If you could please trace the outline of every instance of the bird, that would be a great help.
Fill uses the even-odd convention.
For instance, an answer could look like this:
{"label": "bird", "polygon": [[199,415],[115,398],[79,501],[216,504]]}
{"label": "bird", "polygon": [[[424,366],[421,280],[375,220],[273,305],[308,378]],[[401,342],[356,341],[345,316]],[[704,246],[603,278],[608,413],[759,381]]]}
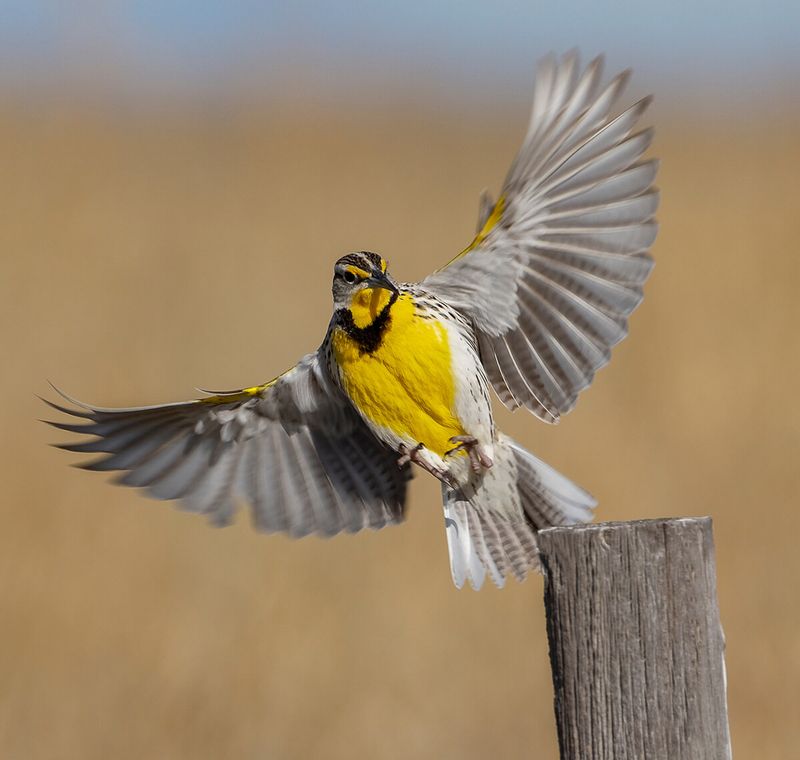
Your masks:
{"label": "bird", "polygon": [[657,160],[643,158],[653,138],[653,129],[636,127],[652,99],[648,96],[619,111],[617,104],[631,75],[628,69],[604,84],[602,55],[581,68],[576,51],[539,60],[528,129],[495,202],[486,191],[481,195],[477,231],[469,245],[439,269],[415,284],[395,280],[381,254],[354,250],[335,261],[332,287],[333,313],[321,346],[269,382],[231,391],[202,391],[203,397],[184,402],[124,408],[90,406],[53,387],[67,403],[42,400],[72,420],[47,423],[83,438],[57,447],[98,456],[80,466],[93,471],[118,471],[116,481],[205,516],[216,526],[231,524],[241,503],[249,503],[255,529],[298,537],[375,529],[403,522],[411,472],[420,470],[440,481],[451,574],[455,586],[480,588],[487,577],[500,588],[511,575],[520,581],[542,566],[536,534],[545,527],[590,522],[597,503],[591,495],[496,428],[490,391],[509,409],[523,408],[546,423],[557,423],[610,358],[611,348],[627,335],[629,314],[639,305],[654,262],[649,252],[657,234]]}

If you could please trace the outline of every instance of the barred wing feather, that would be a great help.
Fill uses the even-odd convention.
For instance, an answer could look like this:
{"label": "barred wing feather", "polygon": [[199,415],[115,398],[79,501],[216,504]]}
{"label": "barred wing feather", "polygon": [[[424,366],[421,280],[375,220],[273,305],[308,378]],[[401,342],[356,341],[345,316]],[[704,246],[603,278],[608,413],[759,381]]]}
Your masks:
{"label": "barred wing feather", "polygon": [[645,98],[613,118],[612,110],[628,79],[627,71],[600,88],[602,59],[595,59],[579,76],[577,54],[570,53],[559,62],[550,56],[539,65],[530,124],[521,148],[507,176],[500,198],[489,213],[484,200],[480,218],[486,222],[471,245],[448,265],[424,279],[423,286],[470,317],[477,332],[482,360],[493,386],[504,403],[511,408],[524,406],[545,421],[555,422],[575,405],[578,393],[590,384],[596,371],[608,362],[611,348],[627,334],[627,318],[642,300],[642,287],[653,266],[649,251],[658,230],[654,219],[659,197],[653,186],[658,162],[641,160],[652,139],[652,131],[633,132],[650,99]]}
{"label": "barred wing feather", "polygon": [[317,353],[306,356],[297,366],[270,383],[239,391],[223,392],[205,399],[156,406],[112,409],[85,405],[61,393],[73,407],[47,402],[55,410],[80,418],[81,422],[50,422],[54,427],[94,439],[58,447],[76,452],[108,455],[80,466],[90,470],[121,471],[117,483],[144,489],[153,498],[179,501],[181,508],[207,515],[217,526],[231,523],[239,500],[251,504],[255,528],[301,536],[313,533],[329,536],[344,531],[355,532],[365,527],[379,528],[402,520],[409,468],[398,469],[395,456],[373,436],[332,381]]}

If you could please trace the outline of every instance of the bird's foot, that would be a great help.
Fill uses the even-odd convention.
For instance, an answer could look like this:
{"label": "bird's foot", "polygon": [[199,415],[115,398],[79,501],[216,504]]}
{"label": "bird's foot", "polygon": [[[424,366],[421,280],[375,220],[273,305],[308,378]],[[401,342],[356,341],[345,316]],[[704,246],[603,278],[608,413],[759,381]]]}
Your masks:
{"label": "bird's foot", "polygon": [[425,448],[424,444],[420,443],[411,449],[402,443],[399,448],[400,457],[397,461],[398,466],[402,467],[409,463],[416,464],[446,485],[452,488],[457,488],[457,483],[448,470],[436,467],[420,456],[420,452]]}
{"label": "bird's foot", "polygon": [[493,467],[493,461],[484,451],[477,438],[469,435],[460,435],[449,438],[450,442],[457,444],[454,448],[446,452],[445,456],[449,456],[460,450],[465,450],[468,454],[471,466],[475,473],[480,473],[484,468],[487,469]]}

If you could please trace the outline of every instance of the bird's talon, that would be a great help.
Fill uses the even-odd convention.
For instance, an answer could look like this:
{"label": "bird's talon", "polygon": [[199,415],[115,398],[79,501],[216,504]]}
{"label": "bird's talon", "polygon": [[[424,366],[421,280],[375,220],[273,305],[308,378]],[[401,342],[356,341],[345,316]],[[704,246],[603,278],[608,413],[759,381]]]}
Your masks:
{"label": "bird's talon", "polygon": [[467,435],[457,435],[449,438],[449,442],[460,444],[457,448],[465,445],[473,445],[477,443],[477,439],[473,436]]}
{"label": "bird's talon", "polygon": [[410,450],[406,445],[401,444],[398,451],[401,455],[397,462],[399,467],[403,467],[410,462],[417,464],[423,469],[431,474],[446,485],[452,488],[457,488],[456,482],[450,473],[445,469],[440,469],[432,465],[419,456],[419,452],[425,448],[424,444],[420,443]]}
{"label": "bird's talon", "polygon": [[401,455],[397,462],[398,467],[402,467],[411,462],[418,462],[417,452],[424,448],[424,444],[420,443],[412,449],[409,449],[405,444],[401,444],[399,448],[399,452]]}
{"label": "bird's talon", "polygon": [[458,435],[450,438],[449,441],[458,444],[453,448],[445,453],[445,457],[450,456],[459,451],[463,450],[467,452],[473,472],[479,474],[483,469],[487,469],[493,467],[493,461],[483,450],[477,438],[469,435]]}

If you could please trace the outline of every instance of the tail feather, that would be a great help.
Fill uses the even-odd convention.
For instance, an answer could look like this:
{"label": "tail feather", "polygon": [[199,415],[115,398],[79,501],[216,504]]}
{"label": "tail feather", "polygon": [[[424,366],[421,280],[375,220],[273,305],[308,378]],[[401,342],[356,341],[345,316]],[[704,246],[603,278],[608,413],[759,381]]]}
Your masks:
{"label": "tail feather", "polygon": [[519,581],[523,580],[532,566],[537,553],[532,555],[523,546],[520,536],[530,536],[530,531],[523,529],[521,525],[516,525],[508,521],[496,520],[495,524],[501,533],[502,548],[509,560],[510,570]]}
{"label": "tail feather", "polygon": [[536,530],[556,525],[567,525],[591,521],[597,502],[588,492],[575,484],[553,468],[520,446],[507,436],[505,439],[514,454],[518,470],[518,480],[524,511]]}
{"label": "tail feather", "polygon": [[[472,510],[468,502],[457,502],[462,506],[464,514],[469,522],[470,535],[471,541],[478,559],[488,572],[492,580],[498,587],[503,588],[505,581],[505,575],[508,570],[503,554],[499,548],[499,538],[496,532],[490,536],[488,542],[484,535],[484,527],[479,515],[476,511]],[[480,584],[472,582],[473,588],[480,588]]]}
{"label": "tail feather", "polygon": [[[470,528],[470,514],[464,507],[469,505],[464,502],[455,502],[451,504],[445,501],[445,523],[453,582],[459,590],[468,579],[473,588],[477,590],[482,586],[485,576],[485,561],[481,560],[480,552],[483,547],[478,546],[472,539]],[[493,564],[490,556],[489,563]]]}
{"label": "tail feather", "polygon": [[563,525],[589,521],[596,502],[589,494],[506,436],[500,436],[494,447],[494,467],[475,476],[464,464],[457,476],[463,486],[457,490],[443,485],[443,496],[446,532],[453,580],[458,589],[467,581],[476,590],[481,587],[487,574],[498,587],[502,587],[509,572],[521,581],[531,571],[540,567],[536,531],[552,525]]}

